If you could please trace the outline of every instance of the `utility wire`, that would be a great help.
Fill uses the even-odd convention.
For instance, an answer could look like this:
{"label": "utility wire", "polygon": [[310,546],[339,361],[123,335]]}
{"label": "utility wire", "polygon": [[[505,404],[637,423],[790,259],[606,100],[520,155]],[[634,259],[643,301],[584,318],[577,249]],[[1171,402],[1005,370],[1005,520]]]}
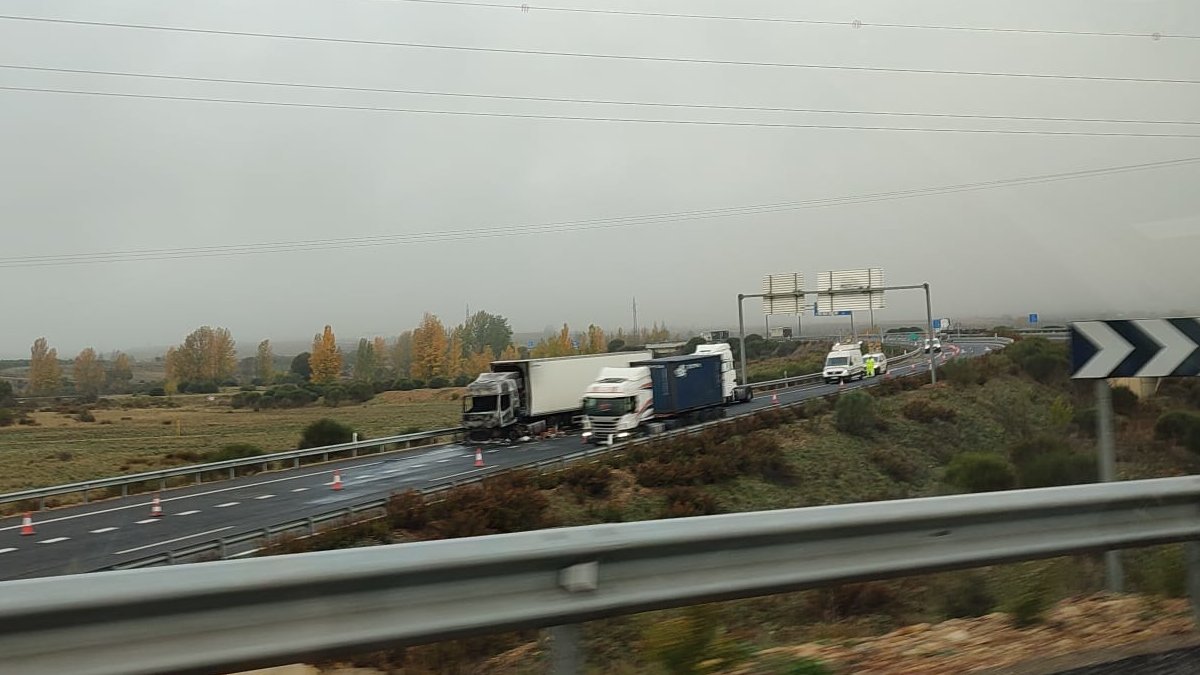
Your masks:
{"label": "utility wire", "polygon": [[1146,38],[1159,39],[1200,39],[1200,35],[1163,33],[1159,32],[1150,33],[1127,31],[1092,31],[1057,29],[1015,28],[926,24],[913,24],[878,22],[820,20],[738,15],[721,15],[649,11],[617,10],[522,4],[515,4],[458,0],[399,0],[404,2],[477,8],[506,9],[516,9],[525,12],[547,12],[636,17],[695,19],[704,20],[789,24],[862,28],[878,28],[978,32],[1054,35],[1069,36]]}
{"label": "utility wire", "polygon": [[342,238],[191,247],[6,257],[0,258],[0,268],[33,267],[237,256],[268,253],[359,248],[379,246],[487,239],[502,237],[552,234],[622,228],[644,225],[774,213],[816,208],[859,204],[1053,182],[1191,165],[1200,162],[1199,156],[1153,162],[932,187],[852,195],[830,198],[652,214],[469,229]]}
{"label": "utility wire", "polygon": [[0,63],[0,69],[65,74],[79,74],[175,81],[265,86],[314,90],[415,95],[491,100],[672,108],[706,110],[835,114],[881,116],[918,117],[953,119],[1141,124],[1170,125],[1200,125],[1200,121],[1186,120],[1161,120],[1073,117],[931,113],[899,111],[885,111],[704,104],[668,102],[510,95],[406,89],[348,86],[261,80],[205,77],[103,70],[48,67]]}
{"label": "utility wire", "polygon": [[921,74],[1062,80],[1173,84],[1200,84],[1198,79],[1076,75],[1064,74],[879,67],[764,61],[652,56],[647,55],[615,54],[469,46],[399,41],[372,40],[244,31],[222,30],[160,25],[62,19],[56,18],[0,15],[0,20],[20,21],[98,27],[108,27],[196,34],[263,38],[325,43],[385,46],[476,53],[545,56],[641,62],[698,64],[884,73],[895,74]]}
{"label": "utility wire", "polygon": [[1057,130],[976,129],[867,125],[693,120],[616,117],[588,115],[563,115],[491,112],[335,104],[304,103],[231,98],[143,94],[89,90],[9,86],[0,86],[0,91],[5,91],[79,95],[133,99],[198,102],[300,108],[493,118],[570,121],[753,128],[888,131],[936,133],[1020,135],[1039,136],[1117,137],[1136,138],[1200,138],[1200,134],[1161,132],[1073,131]]}

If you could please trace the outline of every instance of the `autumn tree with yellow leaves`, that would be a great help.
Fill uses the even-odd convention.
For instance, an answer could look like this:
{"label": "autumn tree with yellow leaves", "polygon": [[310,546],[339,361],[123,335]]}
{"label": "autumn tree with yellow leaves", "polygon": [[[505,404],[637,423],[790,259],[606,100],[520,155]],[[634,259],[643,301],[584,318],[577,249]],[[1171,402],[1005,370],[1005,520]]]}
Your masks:
{"label": "autumn tree with yellow leaves", "polygon": [[112,392],[123,393],[127,392],[133,377],[132,364],[130,357],[124,353],[116,352],[111,360],[111,364],[106,375],[108,389]]}
{"label": "autumn tree with yellow leaves", "polygon": [[29,374],[30,388],[33,394],[41,396],[54,394],[58,392],[61,386],[61,368],[58,362],[57,350],[49,347],[45,337],[39,337],[33,344],[31,348],[30,370]]}
{"label": "autumn tree with yellow leaves", "polygon": [[325,325],[323,333],[314,335],[309,361],[311,372],[311,381],[320,384],[329,384],[337,381],[341,373],[342,365],[342,353],[337,347],[335,335],[330,325]]}
{"label": "autumn tree with yellow leaves", "polygon": [[227,329],[204,326],[190,333],[181,345],[169,349],[165,359],[168,380],[175,384],[186,382],[204,382],[219,383],[232,377],[236,370],[236,344]]}
{"label": "autumn tree with yellow leaves", "polygon": [[274,355],[270,340],[264,340],[259,343],[255,359],[255,369],[256,377],[264,384],[270,384],[274,377]]}
{"label": "autumn tree with yellow leaves", "polygon": [[446,377],[449,345],[449,339],[447,332],[439,318],[434,314],[426,312],[420,325],[412,334],[412,363],[410,369],[411,377],[427,382],[436,377]]}
{"label": "autumn tree with yellow leaves", "polygon": [[92,347],[87,347],[81,351],[74,361],[72,374],[75,384],[76,391],[86,396],[94,396],[100,393],[105,381],[105,372],[103,366],[100,362],[95,351]]}

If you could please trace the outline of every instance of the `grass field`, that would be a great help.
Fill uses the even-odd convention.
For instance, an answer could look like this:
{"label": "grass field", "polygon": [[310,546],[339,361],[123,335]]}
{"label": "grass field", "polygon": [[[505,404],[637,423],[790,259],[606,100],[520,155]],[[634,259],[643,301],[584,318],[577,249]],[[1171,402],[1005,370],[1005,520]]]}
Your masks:
{"label": "grass field", "polygon": [[[460,412],[459,389],[384,392],[366,404],[347,404],[334,408],[318,405],[286,410],[233,410],[227,403],[233,391],[214,396],[211,402],[206,395],[185,395],[173,397],[179,408],[98,408],[92,411],[96,422],[78,422],[73,415],[48,411],[31,413],[38,425],[0,428],[0,493],[148,470],[193,462],[168,455],[194,456],[234,443],[252,443],[271,453],[296,447],[302,429],[317,418],[328,417],[350,425],[368,439],[412,431],[457,426]],[[115,404],[128,397],[111,397]]]}

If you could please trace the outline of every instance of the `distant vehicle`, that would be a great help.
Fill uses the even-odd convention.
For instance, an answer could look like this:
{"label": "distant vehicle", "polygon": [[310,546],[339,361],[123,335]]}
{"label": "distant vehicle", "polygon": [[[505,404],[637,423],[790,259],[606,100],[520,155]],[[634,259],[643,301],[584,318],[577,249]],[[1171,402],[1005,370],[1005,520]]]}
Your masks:
{"label": "distant vehicle", "polygon": [[940,353],[942,350],[942,345],[940,339],[935,338],[932,344],[932,348],[935,353]]}
{"label": "distant vehicle", "polygon": [[862,351],[862,341],[851,343],[837,343],[833,345],[827,356],[822,374],[825,383],[845,382],[855,379],[863,379],[865,375],[865,369]]}
{"label": "distant vehicle", "polygon": [[519,440],[542,433],[552,426],[571,426],[574,417],[581,415],[581,395],[604,367],[628,367],[633,361],[642,361],[653,357],[649,351],[638,351],[565,357],[526,359],[492,362],[489,372],[482,373],[467,388],[467,395],[463,401],[462,424],[470,441],[475,442],[497,439]]}
{"label": "distant vehicle", "polygon": [[875,375],[878,376],[887,373],[888,363],[886,355],[882,352],[876,352],[864,355],[864,360],[869,359],[873,359],[875,364]]}

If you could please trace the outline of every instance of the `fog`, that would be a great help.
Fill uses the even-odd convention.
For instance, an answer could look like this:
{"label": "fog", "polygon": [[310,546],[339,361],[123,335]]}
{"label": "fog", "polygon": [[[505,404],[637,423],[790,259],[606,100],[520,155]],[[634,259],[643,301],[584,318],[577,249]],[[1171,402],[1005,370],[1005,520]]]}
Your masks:
{"label": "fog", "polygon": [[[736,325],[736,293],[757,293],[766,273],[803,272],[813,289],[818,271],[880,267],[888,284],[931,283],[935,316],[1068,315],[1117,312],[1146,316],[1200,309],[1195,257],[1200,244],[1200,162],[1082,175],[1075,173],[1200,157],[1200,40],[1171,36],[1200,34],[1200,4],[1179,1],[962,2],[593,2],[564,0],[556,6],[864,23],[855,26],[578,13],[394,1],[173,3],[89,0],[2,0],[0,14],[431,45],[697,59],[708,63],[581,57],[259,37],[0,19],[0,104],[0,356],[27,357],[30,342],[43,335],[65,356],[91,345],[103,351],[175,343],[200,324],[228,327],[244,348],[262,339],[303,340],[330,323],[342,339],[405,331],[429,310],[454,323],[470,308],[504,314],[519,333],[555,324],[631,326],[634,296],[641,324],[702,327]],[[1012,120],[636,106],[355,91],[346,88],[747,107],[1189,122],[1184,124]],[[15,66],[340,86],[334,90],[38,71]],[[1137,33],[1136,37],[883,27],[879,23]],[[892,322],[924,315],[920,293],[893,293],[876,319]],[[1075,79],[802,68],[794,64],[1102,77]],[[967,130],[972,132],[813,128],[781,124]],[[95,253],[158,251],[100,262]],[[761,327],[758,303],[749,301],[747,320]],[[536,118],[460,115],[453,112],[540,116]],[[28,89],[135,94],[107,96]],[[993,182],[1042,176],[1020,185]]]}

